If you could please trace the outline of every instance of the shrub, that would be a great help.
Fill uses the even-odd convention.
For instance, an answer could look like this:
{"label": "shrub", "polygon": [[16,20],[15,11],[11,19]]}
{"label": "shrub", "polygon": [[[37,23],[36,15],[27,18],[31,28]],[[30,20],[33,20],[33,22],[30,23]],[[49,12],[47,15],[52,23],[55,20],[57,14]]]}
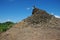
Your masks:
{"label": "shrub", "polygon": [[4,23],[0,23],[0,32],[3,32],[7,30],[12,27],[12,25],[15,23],[11,22],[6,22]]}

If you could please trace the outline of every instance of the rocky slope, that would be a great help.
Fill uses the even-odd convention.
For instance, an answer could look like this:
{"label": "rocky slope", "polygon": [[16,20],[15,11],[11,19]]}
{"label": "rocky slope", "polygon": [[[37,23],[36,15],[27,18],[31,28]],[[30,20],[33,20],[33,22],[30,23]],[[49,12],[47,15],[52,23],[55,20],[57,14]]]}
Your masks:
{"label": "rocky slope", "polygon": [[29,17],[20,22],[12,27],[12,28],[5,32],[0,35],[0,40],[60,40],[60,19],[56,18],[52,15],[47,13],[46,11],[36,8],[34,9],[33,10],[32,15]]}

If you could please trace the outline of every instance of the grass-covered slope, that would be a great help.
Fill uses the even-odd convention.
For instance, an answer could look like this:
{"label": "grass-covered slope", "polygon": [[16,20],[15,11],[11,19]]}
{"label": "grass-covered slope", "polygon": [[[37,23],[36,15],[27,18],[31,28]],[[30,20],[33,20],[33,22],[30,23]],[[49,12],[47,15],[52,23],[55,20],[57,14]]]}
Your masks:
{"label": "grass-covered slope", "polygon": [[12,26],[14,23],[9,21],[8,22],[0,23],[0,32],[3,32],[7,30],[12,27]]}

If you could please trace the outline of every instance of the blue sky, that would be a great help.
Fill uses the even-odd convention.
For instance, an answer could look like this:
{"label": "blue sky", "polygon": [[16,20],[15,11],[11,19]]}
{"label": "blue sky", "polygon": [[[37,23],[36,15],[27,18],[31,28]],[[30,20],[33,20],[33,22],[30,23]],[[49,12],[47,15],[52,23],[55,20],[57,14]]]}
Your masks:
{"label": "blue sky", "polygon": [[39,8],[47,11],[47,12],[57,16],[58,18],[60,15],[60,0],[0,0],[0,22],[10,21],[17,22],[18,22],[26,18],[31,15],[32,15],[32,6],[34,5]]}

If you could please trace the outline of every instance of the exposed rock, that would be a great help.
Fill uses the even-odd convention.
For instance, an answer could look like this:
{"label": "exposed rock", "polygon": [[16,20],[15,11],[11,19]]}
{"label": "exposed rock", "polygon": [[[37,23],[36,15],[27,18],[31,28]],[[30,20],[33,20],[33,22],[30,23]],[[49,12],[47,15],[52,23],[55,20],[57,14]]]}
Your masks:
{"label": "exposed rock", "polygon": [[34,24],[45,23],[49,22],[50,21],[52,17],[55,17],[53,15],[49,14],[45,11],[37,8],[35,8],[34,10],[33,8],[32,16],[31,16],[24,20],[27,21],[29,23]]}

